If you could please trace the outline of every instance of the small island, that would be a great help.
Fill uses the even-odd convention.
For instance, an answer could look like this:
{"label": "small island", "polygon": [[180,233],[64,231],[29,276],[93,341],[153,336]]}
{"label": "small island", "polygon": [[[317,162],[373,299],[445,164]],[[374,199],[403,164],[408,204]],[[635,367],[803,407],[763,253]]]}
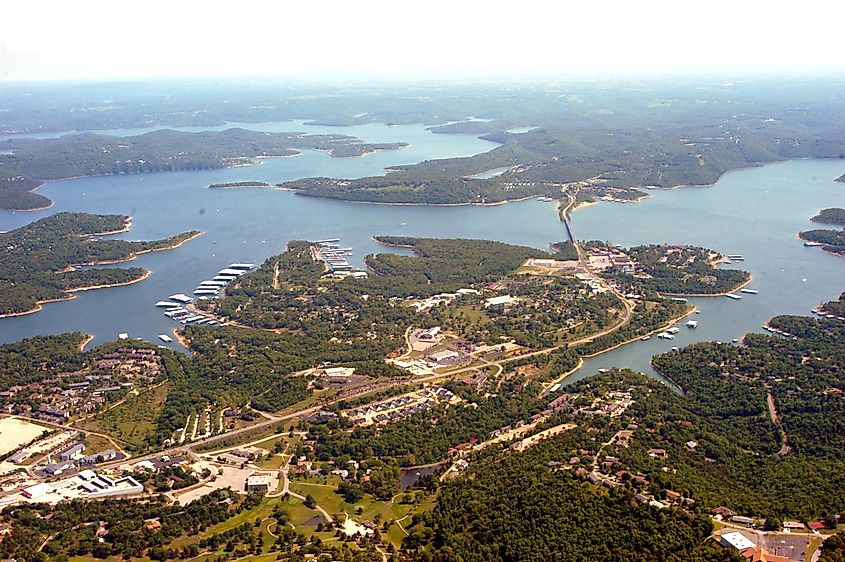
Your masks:
{"label": "small island", "polygon": [[172,237],[150,242],[102,239],[103,235],[129,231],[131,224],[130,217],[119,215],[100,215],[64,212],[56,214],[25,226],[0,235],[0,317],[37,312],[43,303],[73,298],[73,292],[135,283],[147,277],[149,272],[139,267],[123,268],[99,268],[90,266],[119,263],[134,259],[138,254],[175,248],[200,235],[199,231],[186,232]]}
{"label": "small island", "polygon": [[262,181],[242,181],[240,182],[214,183],[209,185],[208,188],[213,189],[229,189],[252,188],[259,188],[270,187],[270,184]]}
{"label": "small island", "polygon": [[[805,242],[805,246],[820,246],[822,250],[828,253],[845,256],[845,230],[827,229],[812,229],[814,230],[804,231],[799,233],[798,237]],[[821,210],[817,215],[811,218],[811,221],[819,223],[844,226],[845,224],[845,209],[839,208],[827,208]]]}

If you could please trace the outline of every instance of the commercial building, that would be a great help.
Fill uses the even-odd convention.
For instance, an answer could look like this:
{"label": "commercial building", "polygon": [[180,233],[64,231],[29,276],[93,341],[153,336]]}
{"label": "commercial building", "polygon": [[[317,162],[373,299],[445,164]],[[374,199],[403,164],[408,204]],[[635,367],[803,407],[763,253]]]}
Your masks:
{"label": "commercial building", "polygon": [[740,532],[729,532],[720,536],[720,544],[734,548],[736,551],[741,552],[756,546],[753,542]]}
{"label": "commercial building", "polygon": [[255,473],[247,477],[245,484],[245,488],[247,492],[267,492],[271,489],[272,478],[269,473]]}
{"label": "commercial building", "polygon": [[34,499],[43,496],[48,493],[52,491],[52,486],[48,483],[40,483],[23,490],[22,494],[29,499]]}

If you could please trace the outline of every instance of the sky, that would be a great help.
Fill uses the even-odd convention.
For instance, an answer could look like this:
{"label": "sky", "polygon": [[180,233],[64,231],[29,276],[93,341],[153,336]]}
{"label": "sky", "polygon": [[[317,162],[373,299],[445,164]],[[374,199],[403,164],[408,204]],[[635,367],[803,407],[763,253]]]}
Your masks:
{"label": "sky", "polygon": [[840,67],[844,65],[841,24],[845,3],[836,0],[789,2],[779,0],[629,1],[439,0],[254,1],[134,0],[44,0],[5,2],[3,8],[4,25],[0,35],[0,81],[49,80],[87,80],[221,76],[489,76],[599,72],[681,71],[743,67],[757,69]]}

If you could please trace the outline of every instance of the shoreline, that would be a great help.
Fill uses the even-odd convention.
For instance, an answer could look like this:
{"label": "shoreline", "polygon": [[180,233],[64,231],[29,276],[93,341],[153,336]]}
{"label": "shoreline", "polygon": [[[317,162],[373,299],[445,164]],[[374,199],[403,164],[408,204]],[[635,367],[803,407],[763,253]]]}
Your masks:
{"label": "shoreline", "polygon": [[75,293],[90,290],[123,286],[134,284],[144,280],[152,273],[145,270],[144,274],[140,277],[133,280],[123,282],[82,287],[63,289],[62,291],[68,293],[65,297],[36,301],[36,306],[31,309],[25,311],[0,314],[0,319],[27,315],[36,313],[43,309],[43,305],[51,303],[69,301],[78,297]]}
{"label": "shoreline", "polygon": [[[4,210],[12,212],[33,212],[45,210],[51,208],[55,205],[54,201],[48,197],[41,195],[49,201],[48,205],[40,207],[23,209],[8,208],[4,208],[0,207],[0,210]],[[43,186],[47,183],[43,180],[35,180],[41,182],[31,189],[26,191],[29,193],[34,193]]]}
{"label": "shoreline", "polygon": [[676,298],[687,298],[712,297],[727,296],[728,294],[732,294],[744,288],[751,283],[754,279],[753,275],[749,273],[748,279],[730,290],[718,293],[662,293],[658,292],[659,295],[663,297]]}
{"label": "shoreline", "polygon": [[[145,269],[143,275],[136,279],[117,283],[108,283],[90,286],[78,287],[70,288],[61,290],[68,295],[59,298],[36,301],[36,305],[31,309],[24,311],[0,314],[0,319],[23,316],[36,313],[43,309],[43,305],[56,302],[62,302],[74,299],[78,296],[75,293],[84,291],[107,288],[126,286],[140,282],[148,278],[152,272]],[[203,232],[197,232],[196,234],[178,243],[167,247],[144,250],[135,253],[130,257],[124,260],[109,261],[101,262],[94,262],[86,264],[77,264],[77,266],[100,265],[105,265],[119,263],[123,263],[134,260],[137,256],[144,253],[174,249],[191,240],[203,234]]]}
{"label": "shoreline", "polygon": [[84,352],[84,349],[88,343],[90,343],[94,338],[94,336],[90,334],[86,334],[86,338],[82,341],[79,347],[79,351],[80,353]]}
{"label": "shoreline", "polygon": [[641,340],[643,337],[650,336],[663,331],[695,312],[695,307],[691,307],[688,311],[680,315],[669,320],[658,328],[646,333],[618,343],[613,346],[591,354],[580,356],[586,359],[589,359],[618,348]]}

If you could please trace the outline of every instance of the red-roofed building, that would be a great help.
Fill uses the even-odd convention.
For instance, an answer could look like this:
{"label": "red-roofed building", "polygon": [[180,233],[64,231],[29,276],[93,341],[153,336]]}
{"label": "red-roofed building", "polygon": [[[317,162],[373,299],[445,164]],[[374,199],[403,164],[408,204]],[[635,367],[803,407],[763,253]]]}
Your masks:
{"label": "red-roofed building", "polygon": [[815,531],[822,530],[827,528],[827,524],[825,522],[821,521],[811,521],[807,523],[807,526],[811,529]]}
{"label": "red-roofed building", "polygon": [[741,555],[750,562],[790,562],[789,558],[772,554],[760,547],[752,547],[741,552]]}

